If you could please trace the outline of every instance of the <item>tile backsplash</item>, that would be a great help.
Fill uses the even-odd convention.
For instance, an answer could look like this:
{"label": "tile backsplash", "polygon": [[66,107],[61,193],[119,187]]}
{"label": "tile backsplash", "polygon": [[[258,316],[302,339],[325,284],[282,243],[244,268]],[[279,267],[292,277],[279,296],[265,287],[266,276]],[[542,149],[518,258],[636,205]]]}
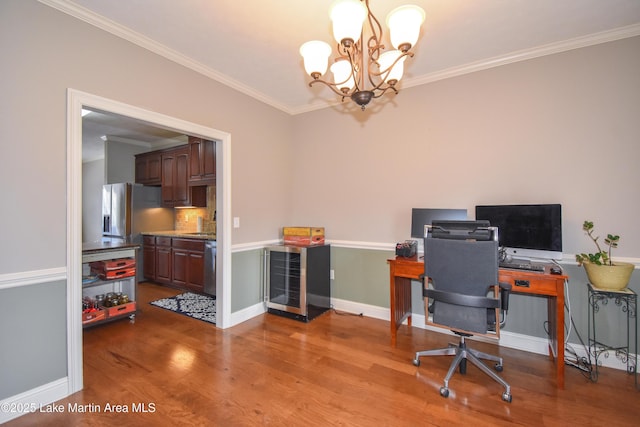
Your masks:
{"label": "tile backsplash", "polygon": [[203,217],[203,224],[202,231],[214,233],[216,232],[216,222],[214,219],[216,207],[216,186],[207,186],[207,208],[175,208],[175,230],[183,232],[197,232],[198,217]]}

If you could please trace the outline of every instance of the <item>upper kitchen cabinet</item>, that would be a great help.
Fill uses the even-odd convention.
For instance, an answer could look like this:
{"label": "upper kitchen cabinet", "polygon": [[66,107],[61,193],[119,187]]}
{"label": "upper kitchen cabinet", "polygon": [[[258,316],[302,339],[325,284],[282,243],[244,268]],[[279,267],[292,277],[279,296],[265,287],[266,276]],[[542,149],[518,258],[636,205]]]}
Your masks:
{"label": "upper kitchen cabinet", "polygon": [[189,176],[188,185],[192,186],[215,185],[216,173],[215,141],[207,140],[201,138],[189,136],[188,140],[189,154]]}
{"label": "upper kitchen cabinet", "polygon": [[161,153],[157,151],[153,152],[145,153],[135,155],[135,182],[140,184],[154,186],[160,186],[162,183]]}
{"label": "upper kitchen cabinet", "polygon": [[188,183],[189,169],[189,147],[185,145],[161,152],[161,184],[162,204],[166,207],[197,206],[206,207],[206,186],[194,187],[190,187]]}

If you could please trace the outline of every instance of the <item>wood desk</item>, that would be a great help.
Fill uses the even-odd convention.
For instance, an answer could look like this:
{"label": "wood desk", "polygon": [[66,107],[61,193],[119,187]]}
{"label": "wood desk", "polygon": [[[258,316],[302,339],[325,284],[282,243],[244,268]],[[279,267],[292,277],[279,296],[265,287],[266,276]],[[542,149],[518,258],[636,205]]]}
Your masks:
{"label": "wood desk", "polygon": [[[544,273],[517,270],[499,269],[499,281],[512,284],[512,293],[538,295],[547,297],[550,340],[549,345],[549,353],[550,359],[555,361],[556,369],[557,387],[564,390],[564,306],[565,302],[564,291],[564,283],[569,277],[565,275],[551,275],[547,269]],[[390,267],[390,315],[391,343],[395,347],[397,338],[397,331],[405,320],[410,327],[411,325],[412,304],[411,299],[411,280],[419,280],[420,275],[424,273],[424,261],[415,257],[409,258],[398,257],[387,260]]]}

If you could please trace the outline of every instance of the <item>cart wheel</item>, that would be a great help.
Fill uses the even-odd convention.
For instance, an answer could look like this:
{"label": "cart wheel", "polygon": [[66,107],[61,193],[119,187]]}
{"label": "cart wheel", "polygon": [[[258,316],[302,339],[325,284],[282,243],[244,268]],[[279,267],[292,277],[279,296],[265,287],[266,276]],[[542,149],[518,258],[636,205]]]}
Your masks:
{"label": "cart wheel", "polygon": [[499,363],[496,363],[496,365],[494,367],[497,372],[502,372],[503,370],[503,365]]}
{"label": "cart wheel", "polygon": [[443,387],[440,388],[440,395],[445,398],[447,398],[449,395],[449,390],[448,388],[443,386]]}
{"label": "cart wheel", "polygon": [[512,395],[510,393],[504,392],[502,395],[502,399],[507,402],[510,403],[512,402]]}
{"label": "cart wheel", "polygon": [[420,365],[420,361],[419,358],[415,358],[413,361],[413,364],[417,367],[421,366]]}

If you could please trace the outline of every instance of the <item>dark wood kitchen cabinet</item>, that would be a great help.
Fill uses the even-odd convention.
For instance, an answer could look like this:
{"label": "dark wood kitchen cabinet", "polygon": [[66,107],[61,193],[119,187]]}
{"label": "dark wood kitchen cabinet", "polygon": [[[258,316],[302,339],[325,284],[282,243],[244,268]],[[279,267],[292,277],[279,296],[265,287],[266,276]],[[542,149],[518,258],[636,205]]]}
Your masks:
{"label": "dark wood kitchen cabinet", "polygon": [[189,136],[189,185],[215,185],[216,175],[216,164],[215,141],[207,140],[201,138]]}
{"label": "dark wood kitchen cabinet", "polygon": [[143,237],[144,274],[145,278],[161,284],[169,285],[198,292],[204,292],[204,263],[205,241],[200,239],[176,238],[161,236],[147,236]]}
{"label": "dark wood kitchen cabinet", "polygon": [[161,187],[162,203],[163,207],[178,207],[187,206],[206,207],[206,186],[190,186],[188,181],[189,171],[189,145],[184,145],[172,149],[163,151],[161,155],[162,183]]}
{"label": "dark wood kitchen cabinet", "polygon": [[135,155],[135,182],[140,184],[154,186],[159,186],[162,184],[161,165],[161,154],[157,151],[152,152]]}
{"label": "dark wood kitchen cabinet", "polygon": [[145,278],[152,280],[156,280],[156,242],[155,244],[156,237],[152,236],[143,236],[143,247],[142,251],[143,257],[143,273]]}
{"label": "dark wood kitchen cabinet", "polygon": [[172,284],[172,257],[171,238],[157,236],[159,237],[155,237],[156,244],[155,248],[155,269],[154,280],[159,283],[166,284]]}
{"label": "dark wood kitchen cabinet", "polygon": [[162,182],[162,187],[161,191],[162,197],[162,202],[165,207],[188,206],[192,203],[189,196],[188,179],[189,153],[188,146],[181,147],[163,152],[161,156]]}
{"label": "dark wood kitchen cabinet", "polygon": [[172,148],[139,154],[135,156],[135,182],[139,184],[161,187],[162,207],[183,207],[187,206],[202,207],[207,207],[207,185],[215,185],[215,142],[189,137],[191,143]]}
{"label": "dark wood kitchen cabinet", "polygon": [[172,281],[174,285],[182,287],[199,292],[204,292],[204,241],[192,239],[184,239],[174,238],[172,241],[172,251],[173,249],[172,259],[173,263],[172,268],[173,272],[172,277]]}

